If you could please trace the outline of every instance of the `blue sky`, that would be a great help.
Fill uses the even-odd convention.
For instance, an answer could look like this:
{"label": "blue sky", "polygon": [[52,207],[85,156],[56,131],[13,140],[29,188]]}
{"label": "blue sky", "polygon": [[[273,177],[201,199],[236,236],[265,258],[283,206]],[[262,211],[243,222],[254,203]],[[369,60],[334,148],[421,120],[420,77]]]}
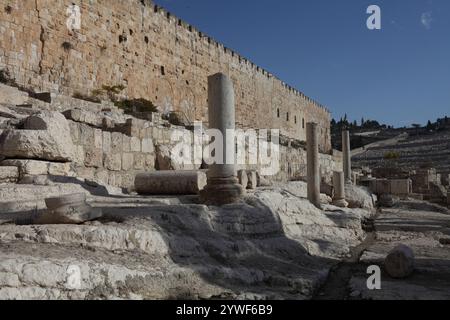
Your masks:
{"label": "blue sky", "polygon": [[[423,123],[450,114],[450,0],[444,0],[220,0],[157,0],[156,3],[259,65],[329,108],[336,119],[347,113],[350,119],[359,121],[362,117],[397,126],[405,126],[415,123]],[[382,30],[367,30],[366,21],[369,16],[366,12],[369,5],[377,5],[381,8]]]}

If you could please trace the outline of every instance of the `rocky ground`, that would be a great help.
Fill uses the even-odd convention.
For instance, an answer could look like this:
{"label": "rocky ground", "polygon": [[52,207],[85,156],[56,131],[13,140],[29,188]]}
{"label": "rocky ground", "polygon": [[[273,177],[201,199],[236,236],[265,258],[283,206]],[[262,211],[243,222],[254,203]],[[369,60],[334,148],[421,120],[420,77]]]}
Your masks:
{"label": "rocky ground", "polygon": [[[401,201],[392,208],[371,209],[372,197],[362,189],[346,190],[353,199],[352,205],[366,208],[341,209],[324,203],[324,210],[317,209],[305,199],[306,185],[300,182],[259,189],[250,193],[241,203],[222,207],[208,207],[197,203],[197,197],[143,197],[135,195],[113,194],[104,187],[70,181],[38,186],[5,184],[0,186],[0,299],[289,299],[450,299],[450,217],[448,209],[416,200]],[[33,225],[33,221],[45,206],[42,199],[57,194],[67,194],[81,192],[87,193],[89,205],[102,209],[104,214],[102,218],[79,225]],[[382,290],[367,290],[367,267],[374,264],[383,267],[384,258],[399,243],[410,245],[416,256],[416,271],[409,279],[395,280],[382,272]],[[74,288],[70,281],[74,266],[81,274],[81,281]]]}
{"label": "rocky ground", "polygon": [[[352,248],[358,246],[366,237],[361,222],[374,215],[372,210],[357,208],[344,210],[325,204],[323,210],[316,209],[305,198],[306,184],[298,182],[283,186],[259,189],[245,198],[241,203],[220,208],[196,204],[196,197],[142,197],[122,194],[110,195],[101,187],[89,186],[81,183],[55,183],[45,186],[13,185],[7,184],[0,187],[0,288],[0,299],[165,299],[178,298],[201,299],[223,298],[276,299],[310,299],[327,278],[331,268],[350,255]],[[42,201],[46,196],[86,191],[90,205],[102,209],[104,216],[100,219],[79,225],[30,225],[43,206]],[[69,280],[74,267],[81,271],[81,283],[74,289]],[[370,196],[366,192],[364,202],[369,203]]]}
{"label": "rocky ground", "polygon": [[[448,209],[424,202],[412,200],[398,202],[393,208],[383,208],[378,214],[374,222],[374,231],[356,251],[355,259],[348,259],[332,270],[328,281],[316,298],[321,299],[386,300],[450,300],[450,213]],[[384,259],[397,244],[404,244],[413,249],[415,256],[416,269],[412,276],[406,279],[391,279],[383,270],[381,282],[381,290],[369,290],[366,285],[368,277],[367,268],[372,265],[383,267]]]}

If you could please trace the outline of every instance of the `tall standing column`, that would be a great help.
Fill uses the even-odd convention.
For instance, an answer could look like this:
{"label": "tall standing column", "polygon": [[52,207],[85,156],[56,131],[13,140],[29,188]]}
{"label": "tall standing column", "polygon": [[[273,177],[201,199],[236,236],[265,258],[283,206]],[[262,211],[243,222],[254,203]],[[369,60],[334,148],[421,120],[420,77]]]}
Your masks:
{"label": "tall standing column", "polygon": [[352,169],[351,164],[350,135],[348,130],[344,130],[342,133],[342,142],[343,164],[343,168],[345,183],[348,184],[352,184]]}
{"label": "tall standing column", "polygon": [[348,207],[348,204],[345,199],[345,188],[344,173],[342,172],[334,172],[333,175],[333,186],[334,190],[333,205],[340,207]]}
{"label": "tall standing column", "polygon": [[235,98],[233,86],[231,79],[227,76],[221,73],[216,74],[208,77],[208,98],[209,128],[219,130],[223,137],[223,152],[222,163],[215,163],[211,165],[208,171],[208,180],[206,188],[200,193],[201,201],[210,205],[222,205],[232,203],[237,201],[243,196],[244,191],[237,178],[237,174],[235,166],[235,141],[234,137],[235,123]]}
{"label": "tall standing column", "polygon": [[307,123],[306,129],[307,149],[307,188],[308,200],[317,207],[321,209],[320,196],[320,186],[321,178],[320,180],[319,155],[319,144],[317,127],[317,123]]}

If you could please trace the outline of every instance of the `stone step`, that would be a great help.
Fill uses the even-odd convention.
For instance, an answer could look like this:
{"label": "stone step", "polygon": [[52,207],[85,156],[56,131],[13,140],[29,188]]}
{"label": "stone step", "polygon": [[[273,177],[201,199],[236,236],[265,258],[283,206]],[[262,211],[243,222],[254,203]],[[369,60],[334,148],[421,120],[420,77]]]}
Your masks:
{"label": "stone step", "polygon": [[0,184],[5,183],[15,183],[18,181],[19,177],[19,171],[17,167],[15,166],[3,166],[5,167],[0,166]]}
{"label": "stone step", "polygon": [[8,104],[19,105],[24,104],[28,101],[29,97],[27,93],[21,91],[14,87],[8,86],[4,84],[0,83],[0,101],[2,101],[2,103]]}

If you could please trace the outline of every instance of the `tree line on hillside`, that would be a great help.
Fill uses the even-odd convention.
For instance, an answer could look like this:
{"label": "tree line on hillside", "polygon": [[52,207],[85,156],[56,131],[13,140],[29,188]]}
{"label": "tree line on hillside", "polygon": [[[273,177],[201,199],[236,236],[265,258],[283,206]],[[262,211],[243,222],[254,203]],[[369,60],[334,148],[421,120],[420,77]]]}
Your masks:
{"label": "tree line on hillside", "polygon": [[346,113],[345,116],[341,117],[339,121],[337,121],[334,119],[331,120],[331,132],[339,132],[344,129],[348,129],[354,132],[365,131],[376,130],[391,129],[394,127],[382,124],[375,120],[371,120],[362,118],[359,124],[356,120],[352,121],[349,121]]}

